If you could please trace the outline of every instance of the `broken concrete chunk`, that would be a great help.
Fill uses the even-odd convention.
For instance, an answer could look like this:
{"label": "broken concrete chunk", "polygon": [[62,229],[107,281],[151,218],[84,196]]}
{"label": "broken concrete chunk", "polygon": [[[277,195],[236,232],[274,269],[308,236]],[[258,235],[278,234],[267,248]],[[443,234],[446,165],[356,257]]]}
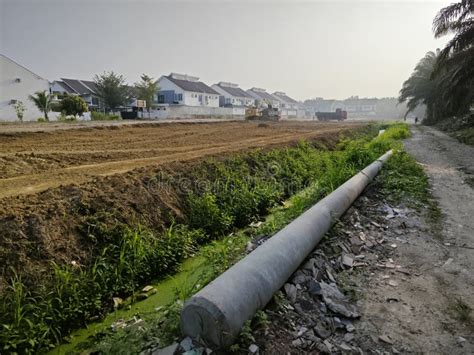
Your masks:
{"label": "broken concrete chunk", "polygon": [[320,283],[315,280],[313,279],[314,280],[310,280],[308,284],[308,291],[311,296],[321,296],[322,294]]}
{"label": "broken concrete chunk", "polygon": [[259,347],[255,344],[251,344],[248,349],[250,354],[258,354],[259,350]]}
{"label": "broken concrete chunk", "polygon": [[323,323],[319,322],[313,329],[314,329],[314,331],[320,338],[325,339],[329,337],[332,333],[331,332]]}
{"label": "broken concrete chunk", "polygon": [[323,299],[329,309],[346,317],[351,318],[355,318],[360,317],[358,313],[355,306],[349,302],[345,296],[340,291],[336,286],[332,286],[321,281],[320,285]]}
{"label": "broken concrete chunk", "polygon": [[346,254],[345,253],[342,257],[342,264],[350,268],[351,267],[353,266],[354,260],[352,257]]}
{"label": "broken concrete chunk", "polygon": [[392,340],[386,335],[380,335],[379,338],[382,342],[392,345],[394,344],[393,340]]}
{"label": "broken concrete chunk", "polygon": [[291,284],[288,283],[284,285],[284,289],[287,296],[290,301],[290,302],[294,303],[296,301],[297,295],[297,290],[295,286]]}

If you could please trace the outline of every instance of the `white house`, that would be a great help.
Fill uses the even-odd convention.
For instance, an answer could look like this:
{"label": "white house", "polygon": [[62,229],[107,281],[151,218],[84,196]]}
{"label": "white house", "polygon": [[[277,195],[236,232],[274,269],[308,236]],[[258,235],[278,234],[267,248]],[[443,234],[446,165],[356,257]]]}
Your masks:
{"label": "white house", "polygon": [[275,92],[271,95],[274,97],[280,102],[280,107],[283,108],[287,109],[296,110],[300,107],[299,102],[293,99],[287,95],[283,92]]}
{"label": "white house", "polygon": [[195,77],[184,74],[171,73],[170,75],[160,77],[158,84],[160,89],[157,95],[157,104],[174,104],[192,106],[219,107],[219,93],[204,83],[200,81],[198,77]]}
{"label": "white house", "polygon": [[246,91],[251,96],[256,100],[257,106],[261,106],[266,107],[270,105],[275,108],[279,108],[280,106],[280,101],[271,95],[272,94],[267,93],[265,89],[257,88],[254,87]]}
{"label": "white house", "polygon": [[228,105],[237,106],[251,106],[255,105],[255,99],[249,94],[240,88],[237,84],[226,82],[220,82],[211,86],[212,88],[220,94],[220,106],[230,106]]}
{"label": "white house", "polygon": [[12,60],[0,53],[0,121],[4,120],[13,121],[18,119],[14,107],[17,102],[21,101],[25,108],[23,120],[27,121],[36,120],[43,115],[28,97],[39,91],[49,91],[50,86],[48,81]]}

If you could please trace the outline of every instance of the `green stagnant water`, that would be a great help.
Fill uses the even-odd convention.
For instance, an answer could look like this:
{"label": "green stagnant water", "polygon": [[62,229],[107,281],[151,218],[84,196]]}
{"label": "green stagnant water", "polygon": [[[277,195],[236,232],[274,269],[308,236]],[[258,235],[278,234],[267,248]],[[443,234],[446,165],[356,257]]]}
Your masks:
{"label": "green stagnant water", "polygon": [[175,301],[176,297],[176,289],[181,284],[197,282],[197,280],[203,272],[205,272],[208,265],[204,256],[197,255],[184,261],[179,272],[163,280],[149,283],[158,291],[144,300],[132,304],[128,307],[117,310],[107,315],[104,319],[99,322],[91,323],[85,328],[73,332],[70,336],[70,343],[62,344],[51,351],[50,354],[63,354],[77,351],[76,346],[86,341],[90,338],[110,328],[113,323],[121,319],[128,320],[139,314],[141,317],[151,313],[155,313],[159,307],[163,307]]}

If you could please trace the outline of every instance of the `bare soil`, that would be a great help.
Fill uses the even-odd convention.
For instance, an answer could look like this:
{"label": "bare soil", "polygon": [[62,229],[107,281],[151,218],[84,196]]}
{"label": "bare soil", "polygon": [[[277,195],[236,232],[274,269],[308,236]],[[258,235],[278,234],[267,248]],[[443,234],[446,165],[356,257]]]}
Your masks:
{"label": "bare soil", "polygon": [[[225,122],[221,123],[198,123],[140,124],[115,126],[100,126],[79,129],[55,130],[44,132],[12,132],[11,126],[0,126],[0,198],[35,193],[60,185],[79,184],[90,180],[97,176],[107,176],[125,172],[138,168],[179,161],[187,161],[212,155],[220,155],[262,147],[269,147],[294,143],[302,139],[310,140],[338,135],[342,131],[362,127],[364,123],[281,122],[261,124],[253,122]],[[2,132],[3,127],[9,127],[8,132]]]}

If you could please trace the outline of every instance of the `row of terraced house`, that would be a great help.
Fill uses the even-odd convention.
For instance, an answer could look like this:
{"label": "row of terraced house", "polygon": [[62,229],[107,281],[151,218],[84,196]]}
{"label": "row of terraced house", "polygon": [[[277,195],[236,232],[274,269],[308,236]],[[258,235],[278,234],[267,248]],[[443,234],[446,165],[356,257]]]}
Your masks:
{"label": "row of terraced house", "polygon": [[[282,118],[291,118],[304,117],[305,113],[304,107],[283,92],[276,92],[272,93],[260,88],[252,88],[245,91],[236,84],[228,82],[220,82],[213,85],[208,85],[194,76],[183,74],[172,73],[161,77],[157,80],[159,89],[155,96],[153,104],[147,103],[147,107],[151,107],[151,113],[138,107],[139,100],[132,99],[129,104],[122,107],[121,111],[136,112],[136,116],[147,118],[229,117],[244,117],[246,107],[275,107],[280,111]],[[16,116],[14,108],[15,103],[19,101],[26,105],[25,120],[35,120],[42,115],[27,97],[38,91],[50,91],[57,99],[66,94],[82,96],[91,111],[102,109],[94,81],[66,78],[62,78],[51,82],[43,78],[4,55],[0,55],[1,76],[0,85],[0,119],[15,120]]]}

